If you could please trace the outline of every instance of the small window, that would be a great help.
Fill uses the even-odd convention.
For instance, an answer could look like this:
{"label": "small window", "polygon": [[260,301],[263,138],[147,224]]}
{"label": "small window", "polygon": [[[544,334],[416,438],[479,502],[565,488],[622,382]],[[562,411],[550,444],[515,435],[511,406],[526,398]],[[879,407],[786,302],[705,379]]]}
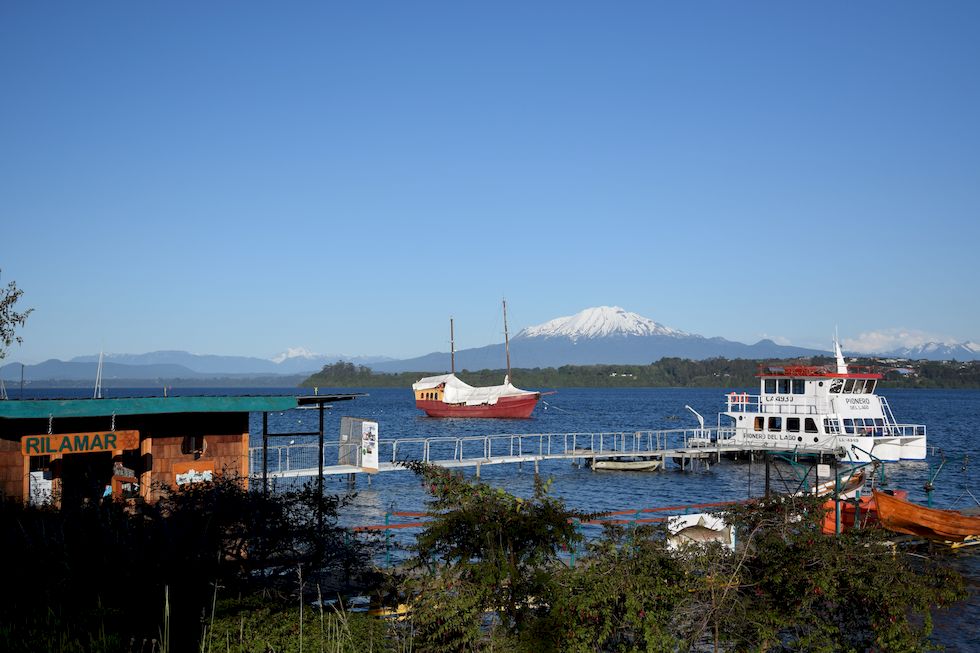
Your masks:
{"label": "small window", "polygon": [[774,394],[776,391],[776,379],[765,379],[764,382],[765,394]]}
{"label": "small window", "polygon": [[756,416],[754,419],[754,431],[758,432],[763,431],[764,427],[764,418],[761,416]]}
{"label": "small window", "polygon": [[834,379],[831,383],[831,385],[829,390],[831,393],[840,394],[843,386],[843,379]]}
{"label": "small window", "polygon": [[843,420],[845,433],[850,434],[854,434],[854,420],[850,418],[844,418]]}
{"label": "small window", "polygon": [[879,436],[884,435],[884,420],[881,418],[874,418],[874,435]]}
{"label": "small window", "polygon": [[805,381],[801,379],[794,379],[792,382],[792,394],[805,394]]}
{"label": "small window", "polygon": [[865,383],[864,380],[858,379],[854,380],[854,384],[853,391],[854,394],[862,394],[864,391],[864,387]]}
{"label": "small window", "polygon": [[866,394],[873,394],[875,391],[877,380],[867,380],[865,386],[865,390],[864,390]]}
{"label": "small window", "polygon": [[778,394],[790,394],[790,379],[779,379],[778,386]]}
{"label": "small window", "polygon": [[782,417],[769,417],[768,426],[768,430],[777,432],[782,430]]}
{"label": "small window", "polygon": [[849,394],[853,393],[854,383],[854,379],[847,379],[844,384],[842,392],[845,394]]}
{"label": "small window", "polygon": [[818,429],[816,424],[813,418],[805,418],[805,423],[804,428],[806,433],[818,433]]}
{"label": "small window", "polygon": [[824,418],[824,425],[825,431],[829,434],[840,434],[839,421],[835,418]]}
{"label": "small window", "polygon": [[790,432],[800,432],[800,418],[795,417],[791,417],[786,419],[786,430]]}

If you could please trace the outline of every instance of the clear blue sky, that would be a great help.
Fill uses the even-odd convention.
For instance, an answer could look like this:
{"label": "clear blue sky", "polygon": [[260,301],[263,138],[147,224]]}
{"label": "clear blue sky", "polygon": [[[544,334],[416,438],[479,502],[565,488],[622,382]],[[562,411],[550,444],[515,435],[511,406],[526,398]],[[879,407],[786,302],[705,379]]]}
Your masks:
{"label": "clear blue sky", "polygon": [[751,342],[765,336],[794,344],[827,346],[836,324],[845,339],[914,336],[980,341],[980,3],[389,2],[7,2],[0,4],[0,282],[15,280],[25,293],[21,306],[36,309],[7,360],[36,361],[98,352],[137,353],[159,349],[267,356],[298,346],[323,353],[413,355],[448,349],[447,317],[456,316],[458,347],[502,341],[499,300],[507,296],[513,330],[598,305],[618,305],[687,332]]}

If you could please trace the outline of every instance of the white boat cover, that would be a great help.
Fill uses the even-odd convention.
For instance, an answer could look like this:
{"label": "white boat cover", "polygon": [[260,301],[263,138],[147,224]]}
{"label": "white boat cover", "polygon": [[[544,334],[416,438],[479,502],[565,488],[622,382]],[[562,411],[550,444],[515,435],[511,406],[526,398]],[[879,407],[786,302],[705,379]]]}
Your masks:
{"label": "white boat cover", "polygon": [[473,387],[460,380],[453,373],[423,378],[412,385],[413,391],[427,390],[434,389],[444,384],[443,401],[449,404],[481,405],[486,404],[494,405],[502,397],[533,395],[537,393],[520,389],[512,385],[506,376],[502,385],[483,387]]}

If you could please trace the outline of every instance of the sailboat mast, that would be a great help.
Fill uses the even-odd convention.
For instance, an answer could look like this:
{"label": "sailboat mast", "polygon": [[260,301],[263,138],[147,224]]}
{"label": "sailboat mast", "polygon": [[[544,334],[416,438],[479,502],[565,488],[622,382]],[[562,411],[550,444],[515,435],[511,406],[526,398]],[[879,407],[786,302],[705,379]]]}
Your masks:
{"label": "sailboat mast", "polygon": [[504,298],[503,303],[503,317],[505,337],[505,345],[507,376],[507,383],[511,382],[511,368],[509,348],[509,338],[507,322],[506,300]]}
{"label": "sailboat mast", "polygon": [[451,373],[455,375],[455,360],[454,337],[453,319],[451,316],[450,320],[451,354]]}
{"label": "sailboat mast", "polygon": [[102,399],[102,380],[103,358],[104,352],[100,351],[98,363],[95,387],[93,395],[93,399]]}

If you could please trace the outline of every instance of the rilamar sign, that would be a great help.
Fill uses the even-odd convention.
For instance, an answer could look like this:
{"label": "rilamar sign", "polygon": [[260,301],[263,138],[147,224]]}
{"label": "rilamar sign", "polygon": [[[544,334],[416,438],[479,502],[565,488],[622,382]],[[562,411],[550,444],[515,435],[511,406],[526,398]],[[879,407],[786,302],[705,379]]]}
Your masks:
{"label": "rilamar sign", "polygon": [[66,434],[51,434],[26,436],[22,438],[22,453],[26,456],[36,456],[58,454],[89,453],[139,448],[139,430],[121,430]]}

